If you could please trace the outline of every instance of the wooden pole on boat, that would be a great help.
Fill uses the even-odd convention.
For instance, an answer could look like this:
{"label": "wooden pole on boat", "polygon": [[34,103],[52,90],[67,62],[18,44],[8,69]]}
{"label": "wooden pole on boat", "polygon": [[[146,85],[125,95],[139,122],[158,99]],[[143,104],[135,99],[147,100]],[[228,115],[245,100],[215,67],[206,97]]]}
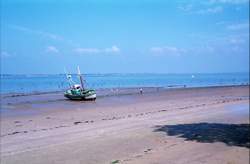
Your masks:
{"label": "wooden pole on boat", "polygon": [[81,73],[80,74],[80,69],[78,65],[77,69],[78,67],[78,73],[80,80],[82,89],[84,89],[84,85]]}
{"label": "wooden pole on boat", "polygon": [[69,83],[69,87],[72,88],[71,79],[71,75],[68,74],[66,70],[66,68],[64,68],[64,71],[67,79]]}

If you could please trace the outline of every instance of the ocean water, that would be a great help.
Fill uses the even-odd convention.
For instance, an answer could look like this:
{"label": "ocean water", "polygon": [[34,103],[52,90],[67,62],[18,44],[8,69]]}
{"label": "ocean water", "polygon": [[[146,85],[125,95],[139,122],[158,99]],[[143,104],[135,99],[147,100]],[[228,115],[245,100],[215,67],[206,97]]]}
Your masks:
{"label": "ocean water", "polygon": [[[99,89],[102,88],[116,88],[139,87],[164,87],[168,88],[173,87],[184,87],[182,86],[191,87],[214,86],[228,85],[232,85],[249,84],[249,73],[219,73],[217,74],[89,74],[83,75],[85,82],[85,86],[89,88]],[[55,75],[13,75],[1,74],[1,87],[0,94],[11,93],[25,93],[40,92],[61,91],[67,89],[69,85],[65,75],[61,74]],[[76,75],[72,75],[73,81],[80,83]]]}

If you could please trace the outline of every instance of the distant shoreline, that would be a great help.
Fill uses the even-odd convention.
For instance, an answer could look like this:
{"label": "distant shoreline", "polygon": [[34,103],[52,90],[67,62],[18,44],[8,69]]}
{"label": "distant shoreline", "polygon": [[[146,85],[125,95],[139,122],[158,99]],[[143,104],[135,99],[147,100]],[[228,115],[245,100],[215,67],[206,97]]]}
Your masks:
{"label": "distant shoreline", "polygon": [[[83,75],[115,75],[146,75],[179,75],[193,75],[210,74],[249,74],[249,72],[220,72],[212,73],[214,72],[197,73],[155,73],[151,72],[139,73],[117,73],[113,72],[115,73],[83,73]],[[65,76],[65,73],[40,73],[22,74],[4,73],[2,73],[1,76],[49,76],[60,75]],[[72,71],[71,75],[77,75],[77,73],[73,73]]]}
{"label": "distant shoreline", "polygon": [[[96,89],[97,93],[98,95],[99,97],[110,96],[119,95],[134,94],[138,94],[140,89],[143,89],[144,93],[159,91],[165,90],[182,89],[190,89],[209,88],[213,88],[230,87],[234,87],[249,86],[250,84],[246,83],[248,84],[243,84],[227,85],[223,85],[205,86],[194,86],[178,85],[174,85],[163,87],[139,87],[125,87],[107,88],[100,88]],[[0,93],[1,98],[17,97],[26,96],[38,95],[55,94],[63,94],[63,93],[66,89],[64,90],[53,91],[41,92],[37,91],[31,92],[26,92],[28,93],[22,92],[24,93],[19,92],[13,93]],[[118,93],[121,92],[125,92],[123,91],[127,91],[127,93]],[[129,92],[130,90],[131,92],[131,93]],[[100,94],[98,94],[98,93],[102,93]]]}
{"label": "distant shoreline", "polygon": [[[100,90],[104,89],[131,88],[137,88],[160,87],[164,88],[203,87],[217,86],[232,85],[249,85],[249,74],[243,73],[229,73],[225,74],[84,74],[83,79],[84,77],[86,88]],[[64,74],[62,75],[1,75],[1,82],[0,95],[9,95],[13,96],[30,95],[53,93],[61,92],[65,90],[70,86]],[[77,75],[72,74],[72,79],[76,84],[79,83],[79,79]]]}

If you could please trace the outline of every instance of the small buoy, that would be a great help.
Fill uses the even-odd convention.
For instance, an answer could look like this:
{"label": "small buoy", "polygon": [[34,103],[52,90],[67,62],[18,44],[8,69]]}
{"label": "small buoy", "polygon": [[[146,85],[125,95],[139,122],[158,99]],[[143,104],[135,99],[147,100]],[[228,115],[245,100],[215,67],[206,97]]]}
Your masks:
{"label": "small buoy", "polygon": [[191,78],[195,78],[194,74],[193,76],[192,74]]}

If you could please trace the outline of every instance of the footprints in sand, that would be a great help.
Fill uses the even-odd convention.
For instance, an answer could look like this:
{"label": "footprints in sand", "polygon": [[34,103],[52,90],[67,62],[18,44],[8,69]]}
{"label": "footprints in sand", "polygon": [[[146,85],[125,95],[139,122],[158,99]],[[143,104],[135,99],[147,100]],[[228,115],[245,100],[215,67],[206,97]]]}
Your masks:
{"label": "footprints in sand", "polygon": [[[248,97],[241,98],[241,97],[239,98],[225,98],[222,100],[218,100],[217,98],[216,102],[214,102],[207,104],[204,103],[195,105],[191,105],[182,107],[174,108],[166,110],[167,109],[161,109],[154,111],[150,111],[132,114],[130,114],[123,116],[113,116],[105,118],[102,118],[98,121],[108,121],[125,119],[132,118],[143,117],[145,116],[163,112],[166,112],[170,110],[181,110],[193,108],[198,107],[204,107],[204,106],[220,104],[231,102],[244,100],[248,100]],[[52,130],[60,128],[71,127],[77,125],[83,125],[95,123],[98,120],[88,120],[84,121],[75,121],[70,125],[61,125],[53,127],[47,128],[29,130],[20,131],[16,131],[9,133],[1,135],[0,137],[10,136],[13,135],[26,133],[33,132],[38,132]],[[23,127],[22,121],[20,121],[16,120],[15,122],[14,120],[14,126],[17,127]],[[49,120],[53,119],[49,116],[48,116],[44,118],[46,119]],[[28,120],[28,122],[35,122],[32,120]],[[164,108],[166,107],[161,107]]]}
{"label": "footprints in sand", "polygon": [[[1,135],[0,137],[10,136],[18,134],[34,132],[38,132],[52,130],[62,128],[69,127],[73,126],[71,125],[72,126],[68,125],[61,125],[57,126],[48,128],[35,129],[27,131],[28,130],[22,131],[16,131],[9,133]],[[73,125],[78,125],[79,124],[86,123],[84,124],[94,123],[94,121],[92,120],[87,120],[85,121],[77,121],[73,122]],[[17,127],[22,126],[24,125],[18,123],[21,123],[21,121],[14,121],[15,124],[18,124],[16,125],[15,126]],[[50,119],[50,117],[46,117],[46,119]],[[34,120],[28,120],[30,122]]]}
{"label": "footprints in sand", "polygon": [[74,125],[76,125],[84,122],[79,121],[76,121],[75,123],[74,121]]}
{"label": "footprints in sand", "polygon": [[125,163],[131,161],[135,159],[141,158],[146,155],[151,153],[153,149],[152,148],[148,148],[144,150],[142,151],[144,152],[139,153],[134,155],[129,158],[124,159],[114,160],[111,162],[109,163],[112,164]]}
{"label": "footprints in sand", "polygon": [[167,110],[163,109],[165,110],[152,111],[139,113],[131,114],[129,114],[125,116],[115,116],[108,118],[104,118],[100,120],[104,121],[117,120],[129,118],[140,117],[145,116],[151,114],[162,112],[165,112],[169,110]]}
{"label": "footprints in sand", "polygon": [[[27,133],[34,132],[38,132],[52,130],[61,128],[70,127],[72,126],[66,125],[61,125],[57,126],[48,128],[35,129],[27,131],[28,130],[22,131],[17,131],[5,134],[0,136],[1,137],[10,136],[18,134]],[[73,125],[76,125],[84,123],[86,124],[90,123],[94,123],[94,121],[92,120],[88,121],[89,120],[85,121],[77,121],[73,122]]]}
{"label": "footprints in sand", "polygon": [[72,124],[76,125],[84,123],[94,123],[94,121],[92,120],[88,121],[83,121],[85,122],[81,121],[77,121]]}
{"label": "footprints in sand", "polygon": [[23,134],[33,132],[38,132],[51,130],[59,128],[67,127],[69,126],[60,125],[62,126],[56,126],[52,128],[46,128],[38,129],[28,130],[30,131],[26,130],[22,131],[17,131],[1,135],[0,137],[10,136],[18,134]]}
{"label": "footprints in sand", "polygon": [[114,116],[110,118],[103,118],[102,121],[112,120],[116,120],[125,119],[126,117],[127,116],[116,117]]}
{"label": "footprints in sand", "polygon": [[[143,113],[129,114],[125,116],[115,116],[108,118],[104,118],[100,120],[104,121],[117,120],[129,118],[137,117],[150,114],[155,113],[160,111],[155,111],[157,112],[147,112]],[[164,111],[166,111],[165,109]]]}
{"label": "footprints in sand", "polygon": [[216,102],[219,103],[225,103],[237,101],[246,100],[250,98],[246,97],[247,98],[227,98]]}
{"label": "footprints in sand", "polygon": [[[169,144],[168,145],[166,141],[161,142],[163,143],[163,146],[159,148],[160,147],[156,148],[147,148],[143,150],[141,150],[141,151],[126,158],[122,159],[117,159],[110,162],[110,164],[119,163],[131,163],[129,162],[133,163],[135,160],[140,159],[147,156],[147,155],[151,156],[149,155],[158,154],[156,153],[160,150],[167,150],[180,144],[183,144],[181,143],[177,143]],[[183,142],[185,142],[184,140]]]}
{"label": "footprints in sand", "polygon": [[21,121],[14,121],[15,127],[22,127],[23,125],[22,126]]}
{"label": "footprints in sand", "polygon": [[193,105],[177,108],[181,110],[188,109],[196,107],[200,107],[208,105],[209,104],[200,104],[196,105]]}
{"label": "footprints in sand", "polygon": [[151,151],[153,149],[150,148],[146,150],[144,150],[144,153],[147,153]]}

